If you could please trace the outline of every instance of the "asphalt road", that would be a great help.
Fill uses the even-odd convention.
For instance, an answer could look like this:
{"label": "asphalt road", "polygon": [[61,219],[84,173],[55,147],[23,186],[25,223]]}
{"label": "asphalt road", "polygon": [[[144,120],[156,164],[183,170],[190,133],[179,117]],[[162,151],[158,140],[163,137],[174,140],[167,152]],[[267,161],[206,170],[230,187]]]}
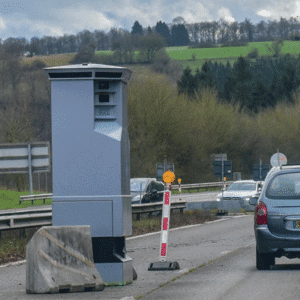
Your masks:
{"label": "asphalt road", "polygon": [[272,267],[270,271],[258,271],[255,267],[255,243],[249,246],[241,248],[211,263],[177,279],[149,294],[144,299],[162,299],[167,300],[171,299],[208,300],[241,300],[239,299],[255,300],[300,299],[300,279],[299,275],[300,269],[300,259],[290,260],[286,258],[276,259],[276,265]]}
{"label": "asphalt road", "polygon": [[[127,239],[127,247],[128,255],[133,258],[133,263],[138,275],[138,279],[131,284],[123,287],[106,287],[104,291],[98,292],[77,293],[69,294],[31,295],[25,293],[25,284],[26,280],[25,273],[25,265],[0,268],[0,287],[1,291],[0,296],[1,300],[13,299],[17,300],[30,299],[40,300],[49,299],[124,299],[128,300],[134,297],[145,296],[151,299],[166,299],[163,297],[155,296],[155,293],[164,292],[170,281],[175,284],[186,277],[191,269],[195,269],[204,270],[202,266],[210,267],[219,259],[226,256],[233,251],[246,247],[254,243],[253,220],[253,216],[250,215],[225,218],[214,222],[170,231],[168,253],[168,261],[172,262],[177,261],[180,266],[180,270],[172,271],[147,271],[150,263],[159,261],[159,252],[160,234],[157,233],[142,237],[132,237]],[[175,299],[190,299],[186,297],[174,298]],[[212,271],[212,280],[215,276]]]}

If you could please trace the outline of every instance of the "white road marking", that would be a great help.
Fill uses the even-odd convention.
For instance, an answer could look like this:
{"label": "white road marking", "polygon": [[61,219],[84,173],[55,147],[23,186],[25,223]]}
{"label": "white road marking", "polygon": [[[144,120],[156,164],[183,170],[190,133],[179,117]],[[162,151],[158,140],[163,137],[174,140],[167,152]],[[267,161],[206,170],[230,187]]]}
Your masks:
{"label": "white road marking", "polygon": [[21,260],[23,261],[18,261],[9,263],[5,265],[0,265],[0,269],[1,268],[17,265],[23,265],[21,264],[26,263],[26,260]]}
{"label": "white road marking", "polygon": [[[174,231],[184,229],[200,226],[207,225],[205,224],[210,224],[224,221],[228,220],[232,218],[238,218],[248,216],[246,215],[240,215],[236,216],[232,216],[227,218],[221,219],[216,220],[203,223],[190,225],[174,228],[170,229],[170,231]],[[149,236],[162,233],[160,232],[162,231],[159,231],[155,232],[149,233],[142,235],[135,236],[127,238],[125,239],[127,240],[131,240],[135,239]]]}

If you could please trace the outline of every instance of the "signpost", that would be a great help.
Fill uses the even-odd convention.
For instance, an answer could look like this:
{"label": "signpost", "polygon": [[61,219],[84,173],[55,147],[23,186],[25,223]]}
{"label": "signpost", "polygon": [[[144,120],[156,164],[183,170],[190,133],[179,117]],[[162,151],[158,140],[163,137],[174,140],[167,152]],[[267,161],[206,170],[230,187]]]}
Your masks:
{"label": "signpost", "polygon": [[156,166],[156,180],[161,181],[163,181],[163,175],[166,171],[171,170],[169,171],[175,172],[174,164],[172,163],[168,163],[167,161],[167,157],[165,154],[164,159],[164,163],[157,163]]}
{"label": "signpost", "polygon": [[265,164],[262,164],[262,160],[260,158],[260,163],[253,166],[253,180],[258,181],[263,181],[267,175],[270,169],[269,165]]}
{"label": "signpost", "polygon": [[30,193],[33,194],[33,187],[32,172],[50,172],[50,146],[49,142],[37,142],[29,144],[22,143],[12,144],[0,144],[0,174],[15,173],[29,173],[29,183]]}

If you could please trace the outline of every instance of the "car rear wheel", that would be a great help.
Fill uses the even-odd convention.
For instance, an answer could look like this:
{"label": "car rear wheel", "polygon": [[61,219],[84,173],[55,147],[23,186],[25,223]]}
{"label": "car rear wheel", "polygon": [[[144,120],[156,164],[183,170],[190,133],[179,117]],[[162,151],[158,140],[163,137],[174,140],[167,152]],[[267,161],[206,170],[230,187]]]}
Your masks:
{"label": "car rear wheel", "polygon": [[275,263],[275,259],[274,255],[273,255],[269,253],[263,253],[259,252],[257,248],[256,249],[256,268],[259,270],[269,270],[271,265],[274,265]]}

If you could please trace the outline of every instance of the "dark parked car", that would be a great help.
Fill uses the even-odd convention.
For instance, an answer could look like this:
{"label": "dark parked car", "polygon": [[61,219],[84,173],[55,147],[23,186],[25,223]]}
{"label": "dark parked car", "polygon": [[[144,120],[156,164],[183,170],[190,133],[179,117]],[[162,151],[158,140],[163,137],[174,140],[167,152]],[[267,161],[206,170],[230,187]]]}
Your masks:
{"label": "dark parked car", "polygon": [[132,204],[148,203],[155,202],[162,202],[163,200],[164,185],[162,182],[158,181],[154,178],[133,178],[131,179],[130,180],[130,187],[132,199]]}
{"label": "dark parked car", "polygon": [[300,166],[284,166],[272,168],[265,179],[265,183],[259,197],[252,197],[249,204],[256,205],[254,217],[254,226],[256,241],[256,267],[260,270],[266,270],[275,264],[275,259],[284,256],[288,258],[300,258]]}

